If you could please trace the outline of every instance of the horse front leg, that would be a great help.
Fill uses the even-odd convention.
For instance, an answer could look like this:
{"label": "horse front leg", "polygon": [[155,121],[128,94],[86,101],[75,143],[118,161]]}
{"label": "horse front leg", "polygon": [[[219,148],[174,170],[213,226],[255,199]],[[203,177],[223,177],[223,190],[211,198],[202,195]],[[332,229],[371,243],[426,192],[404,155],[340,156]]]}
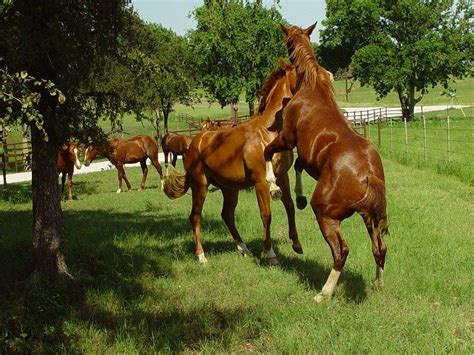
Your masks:
{"label": "horse front leg", "polygon": [[177,153],[172,153],[172,163],[173,167],[177,167],[176,166],[178,155]]}
{"label": "horse front leg", "polygon": [[284,151],[285,150],[292,150],[295,145],[295,140],[294,135],[290,132],[284,135],[282,130],[275,139],[266,146],[264,150],[264,155],[266,163],[266,180],[269,186],[270,193],[273,200],[277,200],[281,198],[282,193],[280,188],[276,184],[276,179],[272,163],[272,160],[275,153]]}
{"label": "horse front leg", "polygon": [[73,185],[72,178],[73,173],[71,171],[67,176],[67,186],[68,196],[68,200],[72,200],[73,198],[72,193],[72,189]]}
{"label": "horse front leg", "polygon": [[303,168],[301,159],[298,157],[295,162],[294,166],[295,172],[295,188],[297,208],[301,210],[305,208],[307,205],[307,200],[303,193],[302,176],[302,174]]}
{"label": "horse front leg", "polygon": [[295,252],[299,254],[303,254],[303,250],[300,242],[298,236],[295,219],[295,210],[293,201],[291,196],[289,178],[287,173],[286,173],[277,178],[277,182],[280,187],[282,191],[282,196],[281,200],[285,208],[288,220],[289,233],[289,237],[292,241],[292,247]]}
{"label": "horse front leg", "polygon": [[266,181],[260,181],[255,184],[256,194],[257,192],[257,198],[264,230],[263,233],[263,243],[264,251],[266,254],[266,258],[269,265],[277,265],[278,261],[276,255],[273,250],[272,245],[270,234],[271,217],[270,198],[270,194],[267,185]]}

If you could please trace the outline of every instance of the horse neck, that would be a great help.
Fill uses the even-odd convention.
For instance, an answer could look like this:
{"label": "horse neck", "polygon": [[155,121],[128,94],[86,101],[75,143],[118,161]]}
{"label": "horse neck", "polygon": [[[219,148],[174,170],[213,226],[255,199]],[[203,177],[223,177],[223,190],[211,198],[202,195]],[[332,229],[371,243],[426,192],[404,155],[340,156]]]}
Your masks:
{"label": "horse neck", "polygon": [[285,85],[287,83],[283,82],[274,87],[273,92],[271,92],[271,96],[265,107],[264,111],[259,115],[257,117],[256,121],[261,125],[268,127],[275,121],[275,117],[277,113],[283,109],[284,105],[283,101],[287,97],[289,98],[290,96],[286,94]]}

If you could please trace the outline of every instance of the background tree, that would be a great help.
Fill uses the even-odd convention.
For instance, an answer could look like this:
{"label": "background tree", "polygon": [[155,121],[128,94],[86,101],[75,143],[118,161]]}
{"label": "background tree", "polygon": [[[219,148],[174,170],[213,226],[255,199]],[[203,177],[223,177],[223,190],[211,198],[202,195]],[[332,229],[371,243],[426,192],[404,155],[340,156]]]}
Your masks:
{"label": "background tree", "polygon": [[[89,138],[97,122],[89,109],[93,95],[83,95],[91,72],[97,71],[104,65],[103,61],[117,51],[117,37],[123,25],[123,0],[79,2],[68,2],[67,6],[60,0],[41,1],[23,0],[14,0],[3,4],[0,22],[0,64],[3,68],[2,83],[5,88],[0,110],[10,113],[2,118],[4,123],[26,123],[31,130],[32,152],[33,230],[33,275],[53,278],[60,275],[70,277],[64,256],[64,232],[56,170],[56,157],[58,146],[74,137]],[[13,97],[19,100],[8,100]]]}
{"label": "background tree", "polygon": [[241,94],[245,93],[251,114],[261,84],[268,73],[275,67],[279,57],[284,56],[286,52],[279,25],[283,20],[275,5],[269,8],[265,8],[260,1],[224,0],[210,0],[194,11],[193,15],[197,23],[197,28],[189,33],[190,43],[197,69],[201,74],[203,85],[222,107],[228,104],[236,104]]}
{"label": "background tree", "polygon": [[320,55],[323,63],[331,70],[351,66],[353,75],[364,85],[371,85],[381,98],[393,90],[398,94],[404,117],[409,120],[413,119],[415,106],[431,88],[442,83],[447,89],[450,80],[472,74],[473,41],[472,26],[469,21],[473,13],[469,0],[452,1],[446,0],[423,1],[417,0],[382,1],[373,0],[327,0],[327,20],[323,22],[326,27],[321,34]]}

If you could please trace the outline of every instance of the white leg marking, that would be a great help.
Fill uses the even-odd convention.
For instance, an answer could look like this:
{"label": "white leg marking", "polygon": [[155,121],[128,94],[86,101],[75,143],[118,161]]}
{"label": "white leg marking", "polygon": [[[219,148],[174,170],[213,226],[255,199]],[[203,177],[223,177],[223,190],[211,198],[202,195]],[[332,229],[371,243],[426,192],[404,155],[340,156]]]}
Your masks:
{"label": "white leg marking", "polygon": [[267,162],[266,163],[266,180],[269,185],[269,188],[271,196],[273,200],[278,200],[281,198],[282,194],[281,190],[276,184],[276,178],[274,174],[272,163],[271,161]]}
{"label": "white leg marking", "polygon": [[253,255],[247,247],[245,243],[241,242],[237,243],[237,250],[243,254],[245,256],[253,257]]}
{"label": "white leg marking", "polygon": [[383,269],[379,266],[377,264],[376,269],[376,274],[375,283],[375,287],[383,287]]}
{"label": "white leg marking", "polygon": [[206,264],[208,262],[206,258],[204,253],[197,255],[198,260],[200,264]]}
{"label": "white leg marking", "polygon": [[319,303],[326,299],[330,299],[332,296],[334,292],[335,287],[340,276],[341,272],[334,269],[332,269],[326,282],[324,286],[323,287],[322,291],[315,296],[314,299]]}
{"label": "white leg marking", "polygon": [[278,262],[276,254],[274,252],[272,247],[271,246],[269,251],[267,251],[267,256],[266,256],[268,264],[271,265],[278,265]]}
{"label": "white leg marking", "polygon": [[117,193],[121,193],[122,191],[121,187],[120,189],[119,187],[116,192]]}

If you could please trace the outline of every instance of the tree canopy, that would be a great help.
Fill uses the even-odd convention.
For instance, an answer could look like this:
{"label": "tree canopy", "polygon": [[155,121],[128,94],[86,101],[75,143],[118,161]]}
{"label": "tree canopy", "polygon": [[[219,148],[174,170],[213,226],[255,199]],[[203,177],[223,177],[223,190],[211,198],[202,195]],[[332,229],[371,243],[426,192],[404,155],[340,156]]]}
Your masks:
{"label": "tree canopy", "polygon": [[56,170],[56,157],[58,146],[70,139],[91,135],[97,125],[96,116],[92,112],[99,107],[90,103],[96,98],[88,87],[90,75],[104,67],[104,61],[117,53],[118,34],[123,29],[126,9],[122,0],[74,2],[65,3],[59,0],[40,1],[24,0],[2,1],[0,24],[0,64],[2,71],[2,86],[5,90],[0,102],[0,112],[10,114],[3,116],[3,124],[23,123],[28,125],[31,131],[32,153],[33,227],[33,274],[51,278],[59,275],[70,276],[64,257],[64,232]]}
{"label": "tree canopy", "polygon": [[428,91],[430,87],[441,84],[448,88],[451,79],[472,74],[473,42],[472,25],[469,21],[473,11],[468,0],[453,1],[447,0],[420,1],[416,0],[380,1],[376,0],[327,0],[327,18],[324,22],[325,28],[321,34],[320,56],[323,64],[331,70],[350,67],[354,76],[364,85],[371,85],[381,98],[393,90],[398,94],[404,116],[408,119],[413,119],[414,107]]}
{"label": "tree canopy", "polygon": [[258,94],[259,88],[266,75],[275,67],[279,57],[286,55],[286,51],[282,38],[282,34],[279,25],[283,20],[275,5],[268,8],[264,7],[260,1],[225,0],[225,1],[210,0],[194,11],[193,15],[197,23],[197,28],[189,33],[190,44],[197,71],[201,74],[203,85],[222,106],[238,102],[240,95],[244,92],[251,109]]}

